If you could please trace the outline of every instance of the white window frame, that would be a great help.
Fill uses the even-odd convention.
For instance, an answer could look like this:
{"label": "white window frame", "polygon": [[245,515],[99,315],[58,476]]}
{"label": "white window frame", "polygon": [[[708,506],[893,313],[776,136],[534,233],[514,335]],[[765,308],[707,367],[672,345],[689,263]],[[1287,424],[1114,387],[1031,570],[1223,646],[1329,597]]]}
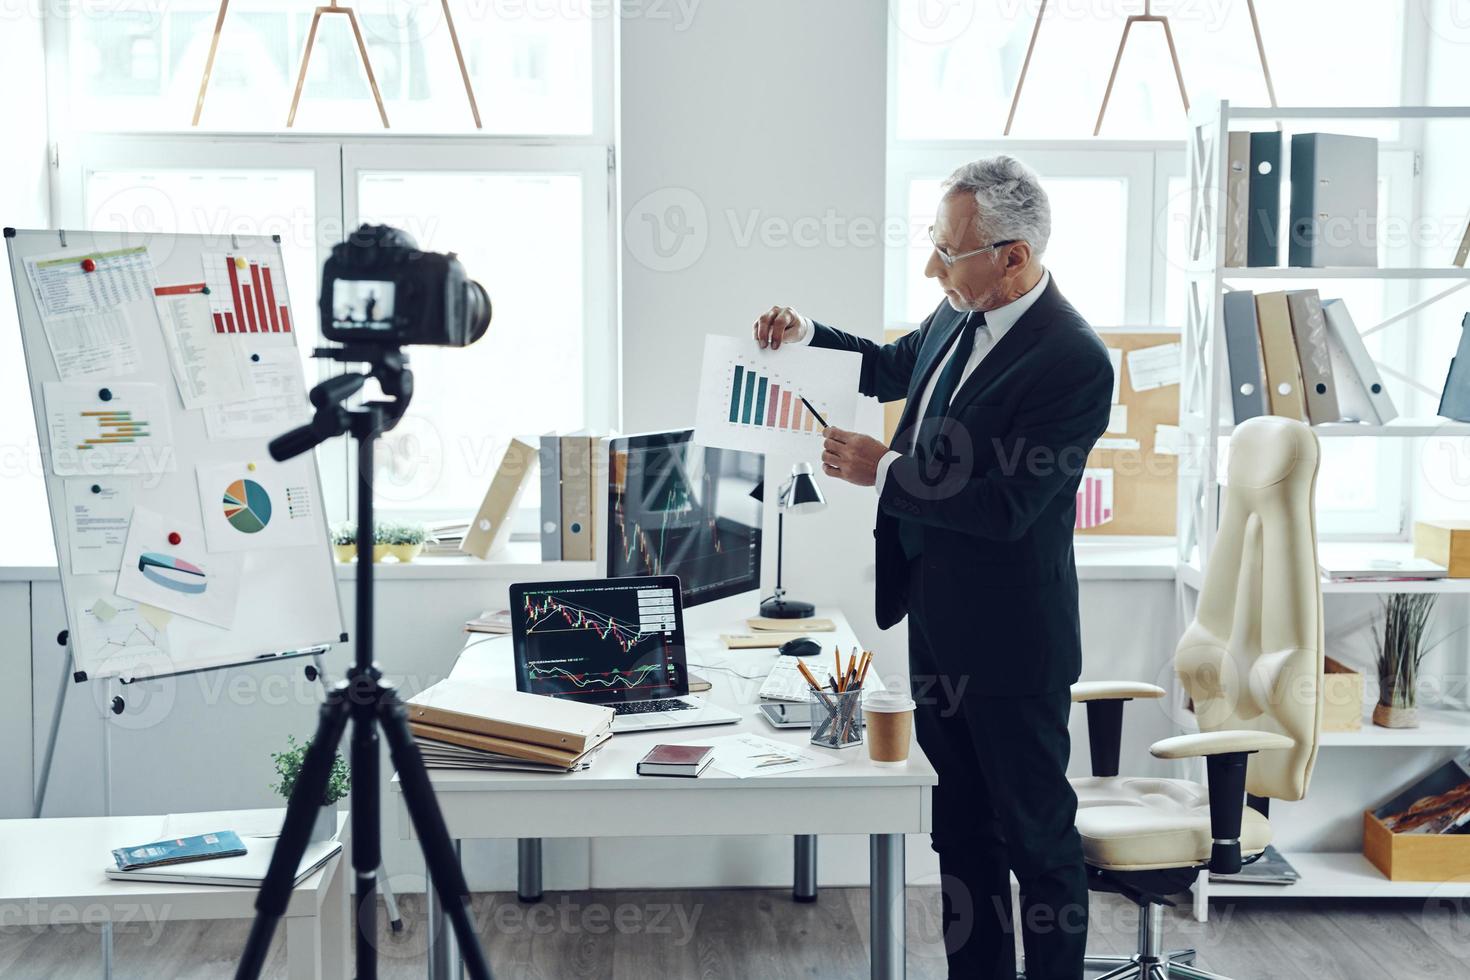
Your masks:
{"label": "white window frame", "polygon": [[[614,94],[615,17],[593,17],[592,132],[562,135],[342,133],[174,131],[73,133],[66,125],[66,101],[70,76],[69,30],[61,0],[46,0],[47,89],[53,146],[52,206],[58,227],[86,227],[86,185],[92,172],[115,170],[310,170],[315,173],[316,243],[320,261],[340,239],[328,233],[357,226],[357,171],[365,167],[452,173],[550,173],[579,175],[583,185],[584,361],[585,425],[597,431],[617,428],[621,411],[620,337],[616,305],[618,250],[615,215]],[[355,483],[348,449],[324,446],[318,450],[328,514],[333,521],[351,516]],[[454,509],[417,510],[380,506],[381,516],[407,520],[469,519],[479,501],[467,501]],[[515,537],[535,536],[538,500],[527,494],[515,525]],[[311,284],[291,284],[297,292],[319,293],[319,273]],[[482,100],[492,93],[476,91]]]}

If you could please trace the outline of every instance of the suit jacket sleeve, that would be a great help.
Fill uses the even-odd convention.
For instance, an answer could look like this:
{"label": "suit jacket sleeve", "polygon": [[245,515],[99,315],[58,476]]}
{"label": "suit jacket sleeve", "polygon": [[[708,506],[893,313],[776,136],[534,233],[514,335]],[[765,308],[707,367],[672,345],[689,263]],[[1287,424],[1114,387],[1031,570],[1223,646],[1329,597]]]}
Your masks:
{"label": "suit jacket sleeve", "polygon": [[995,540],[1017,540],[1060,491],[1077,479],[1094,444],[1106,429],[1110,414],[1112,367],[1107,357],[1099,352],[1081,352],[1062,362],[1022,398],[1007,435],[994,440],[996,464],[985,472],[973,476],[948,496],[925,495],[916,459],[907,455],[892,461],[880,499],[880,508],[890,515]]}
{"label": "suit jacket sleeve", "polygon": [[861,394],[874,397],[883,402],[906,398],[920,347],[934,315],[932,313],[917,330],[911,331],[893,343],[885,345],[813,321],[814,334],[809,346],[859,352],[862,356],[859,384]]}

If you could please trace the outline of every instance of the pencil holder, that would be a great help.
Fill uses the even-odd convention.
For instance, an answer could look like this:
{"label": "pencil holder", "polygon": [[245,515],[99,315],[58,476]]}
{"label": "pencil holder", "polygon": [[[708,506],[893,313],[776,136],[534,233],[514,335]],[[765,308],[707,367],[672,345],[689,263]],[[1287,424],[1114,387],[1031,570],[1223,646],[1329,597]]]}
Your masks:
{"label": "pencil holder", "polygon": [[844,693],[825,691],[812,693],[813,701],[811,743],[830,748],[841,748],[863,744],[864,716],[861,707],[861,689],[854,688]]}

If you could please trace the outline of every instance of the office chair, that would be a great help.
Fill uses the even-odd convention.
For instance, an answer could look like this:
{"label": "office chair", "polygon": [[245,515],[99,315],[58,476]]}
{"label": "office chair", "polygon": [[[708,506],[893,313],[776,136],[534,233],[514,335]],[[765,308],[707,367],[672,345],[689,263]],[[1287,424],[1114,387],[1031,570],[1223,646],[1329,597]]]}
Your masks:
{"label": "office chair", "polygon": [[1164,690],[1148,683],[1083,682],[1073,686],[1072,699],[1087,706],[1093,777],[1072,780],[1079,799],[1077,818],[1091,889],[1119,893],[1140,908],[1139,951],[1131,957],[1088,957],[1088,967],[1110,970],[1096,980],[1224,980],[1193,966],[1195,950],[1163,951],[1163,910],[1204,871],[1232,875],[1270,843],[1269,799],[1300,800],[1305,794],[1317,753],[1321,721],[1320,695],[1324,662],[1321,588],[1316,553],[1313,496],[1319,457],[1316,435],[1302,422],[1268,415],[1249,420],[1234,429],[1219,529],[1200,591],[1196,614],[1175,650],[1175,668],[1198,719],[1199,733],[1166,738],[1151,745],[1151,755],[1166,760],[1204,758],[1207,781],[1118,776],[1123,708],[1128,700],[1164,697]]}

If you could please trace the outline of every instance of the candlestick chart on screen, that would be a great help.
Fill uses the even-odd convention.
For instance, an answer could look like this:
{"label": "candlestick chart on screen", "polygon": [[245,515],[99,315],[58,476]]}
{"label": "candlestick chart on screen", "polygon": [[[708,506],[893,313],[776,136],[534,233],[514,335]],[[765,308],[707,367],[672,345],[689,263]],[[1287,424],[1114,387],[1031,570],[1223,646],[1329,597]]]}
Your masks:
{"label": "candlestick chart on screen", "polygon": [[602,700],[611,695],[625,696],[629,692],[663,693],[677,682],[673,645],[677,626],[673,588],[631,588],[610,583],[606,586],[526,592],[518,612],[524,625],[525,673],[533,693]]}
{"label": "candlestick chart on screen", "polygon": [[609,574],[614,576],[671,574],[679,576],[686,603],[747,588],[759,575],[760,503],[750,495],[760,476],[738,471],[743,454],[686,445],[649,451],[615,451],[611,460],[609,490]]}

